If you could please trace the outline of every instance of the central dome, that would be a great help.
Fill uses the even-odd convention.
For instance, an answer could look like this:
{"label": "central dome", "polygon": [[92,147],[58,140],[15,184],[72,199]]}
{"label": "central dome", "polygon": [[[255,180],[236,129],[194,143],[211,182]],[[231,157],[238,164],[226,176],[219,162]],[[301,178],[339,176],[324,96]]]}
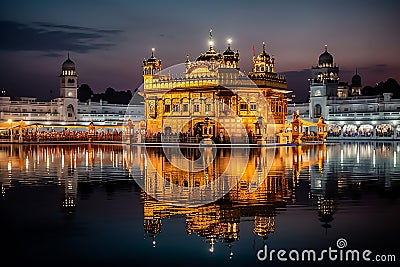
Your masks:
{"label": "central dome", "polygon": [[222,59],[222,55],[221,54],[216,52],[212,49],[213,50],[209,49],[206,53],[200,55],[196,60],[197,61],[213,61],[213,60],[217,61]]}
{"label": "central dome", "polygon": [[327,46],[325,46],[325,51],[319,57],[319,63],[317,63],[321,66],[332,66],[333,64],[333,57],[327,50]]}

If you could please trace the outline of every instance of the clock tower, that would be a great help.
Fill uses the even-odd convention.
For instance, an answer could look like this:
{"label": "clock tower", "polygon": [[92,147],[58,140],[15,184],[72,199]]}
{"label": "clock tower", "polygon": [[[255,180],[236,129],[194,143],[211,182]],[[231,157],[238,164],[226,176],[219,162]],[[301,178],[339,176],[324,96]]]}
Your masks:
{"label": "clock tower", "polygon": [[59,77],[60,79],[60,96],[62,100],[63,104],[63,110],[61,114],[65,122],[66,121],[76,121],[78,100],[77,99],[77,91],[78,87],[77,82],[77,76],[75,67],[75,63],[71,60],[68,52],[68,57],[62,65],[62,71]]}

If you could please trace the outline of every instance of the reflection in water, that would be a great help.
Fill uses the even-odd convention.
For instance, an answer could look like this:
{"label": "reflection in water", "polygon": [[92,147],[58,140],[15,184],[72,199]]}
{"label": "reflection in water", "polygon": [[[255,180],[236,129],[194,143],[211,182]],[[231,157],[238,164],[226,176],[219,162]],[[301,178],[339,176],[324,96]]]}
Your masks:
{"label": "reflection in water", "polygon": [[[64,187],[61,204],[67,215],[79,208],[78,188],[107,181],[140,183],[148,194],[142,191],[141,196],[143,203],[143,230],[151,240],[152,246],[156,247],[158,235],[163,231],[163,221],[178,215],[184,215],[187,235],[195,234],[208,243],[210,253],[214,251],[214,247],[217,242],[227,245],[230,259],[234,254],[234,244],[243,235],[247,236],[253,234],[264,241],[275,232],[277,216],[291,206],[311,205],[325,232],[334,225],[335,214],[342,203],[357,200],[365,189],[376,188],[385,196],[398,197],[400,176],[397,155],[400,149],[397,143],[346,143],[342,144],[285,147],[274,148],[272,155],[267,148],[251,150],[247,159],[238,156],[237,152],[227,149],[221,149],[216,152],[214,160],[209,160],[186,166],[190,171],[184,171],[174,166],[174,151],[156,148],[128,147],[117,145],[0,145],[0,179],[3,198],[7,196],[9,190],[16,186],[37,186],[52,185]],[[233,187],[225,184],[227,180],[222,180],[214,185],[220,189],[229,188],[229,192],[216,201],[205,205],[197,206],[177,206],[156,200],[154,196],[167,199],[186,200],[190,187],[206,187],[229,169],[227,177],[236,182]],[[184,149],[181,151],[187,159],[203,159],[199,150]],[[241,233],[240,224],[243,220],[252,221],[252,229]],[[235,173],[235,169],[229,166],[229,160],[235,152],[233,167],[243,165],[244,173],[239,172]],[[182,190],[179,195],[172,189],[174,185],[180,185]],[[200,168],[203,163],[207,168]]]}
{"label": "reflection in water", "polygon": [[106,180],[113,180],[126,179],[129,173],[124,169],[125,163],[122,155],[123,150],[121,146],[117,145],[87,145],[0,145],[0,179],[3,197],[6,193],[7,189],[11,187],[15,184],[36,186],[53,184],[63,186],[65,194],[62,204],[63,207],[71,209],[76,205],[78,182],[82,184],[86,182],[100,182]]}

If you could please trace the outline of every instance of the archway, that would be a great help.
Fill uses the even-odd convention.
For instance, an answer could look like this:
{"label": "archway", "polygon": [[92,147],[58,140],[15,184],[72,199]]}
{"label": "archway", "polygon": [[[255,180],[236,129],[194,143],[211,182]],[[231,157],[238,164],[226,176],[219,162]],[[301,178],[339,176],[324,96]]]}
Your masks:
{"label": "archway", "polygon": [[393,136],[394,132],[393,126],[389,124],[381,124],[377,126],[376,129],[377,136],[384,137],[389,137]]}
{"label": "archway", "polygon": [[71,104],[70,103],[67,107],[67,120],[75,120],[76,117],[75,114],[74,106]]}
{"label": "archway", "polygon": [[358,130],[360,136],[366,136],[368,137],[373,135],[373,129],[374,127],[372,125],[368,124],[363,124],[362,126],[361,124]]}
{"label": "archway", "polygon": [[340,136],[342,131],[342,130],[340,125],[332,124],[328,126],[328,136]]}
{"label": "archway", "polygon": [[322,109],[320,104],[316,104],[314,107],[314,118],[320,117],[322,112]]}
{"label": "archway", "polygon": [[348,124],[343,126],[343,136],[354,136],[358,135],[357,126],[352,124]]}

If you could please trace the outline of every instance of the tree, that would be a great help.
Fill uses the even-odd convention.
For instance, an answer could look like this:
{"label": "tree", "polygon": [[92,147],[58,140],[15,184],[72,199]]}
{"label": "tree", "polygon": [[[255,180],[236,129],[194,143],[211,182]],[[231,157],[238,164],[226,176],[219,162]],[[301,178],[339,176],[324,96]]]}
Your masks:
{"label": "tree", "polygon": [[77,91],[77,96],[79,101],[81,102],[85,102],[92,98],[93,94],[93,90],[91,88],[88,84],[81,84]]}
{"label": "tree", "polygon": [[400,98],[400,86],[396,80],[392,78],[389,78],[385,83],[386,90],[391,93],[393,94],[393,98]]}
{"label": "tree", "polygon": [[362,91],[362,95],[368,96],[372,96],[377,94],[375,89],[373,87],[369,86],[365,86],[361,91]]}
{"label": "tree", "polygon": [[377,95],[383,95],[383,93],[391,93],[393,94],[393,98],[400,98],[400,86],[396,80],[392,78],[390,78],[385,81],[386,82],[382,81],[378,83],[373,87],[369,86],[365,86],[362,90],[362,95],[370,96]]}
{"label": "tree", "polygon": [[104,93],[94,93],[90,86],[86,84],[82,84],[78,89],[78,98],[80,102],[85,102],[89,100],[89,99],[94,102],[98,102],[101,100],[106,101],[111,104],[125,104],[125,105],[129,104],[129,103],[132,98],[132,93],[130,90],[122,91],[117,91],[113,88],[109,87],[106,89]]}

